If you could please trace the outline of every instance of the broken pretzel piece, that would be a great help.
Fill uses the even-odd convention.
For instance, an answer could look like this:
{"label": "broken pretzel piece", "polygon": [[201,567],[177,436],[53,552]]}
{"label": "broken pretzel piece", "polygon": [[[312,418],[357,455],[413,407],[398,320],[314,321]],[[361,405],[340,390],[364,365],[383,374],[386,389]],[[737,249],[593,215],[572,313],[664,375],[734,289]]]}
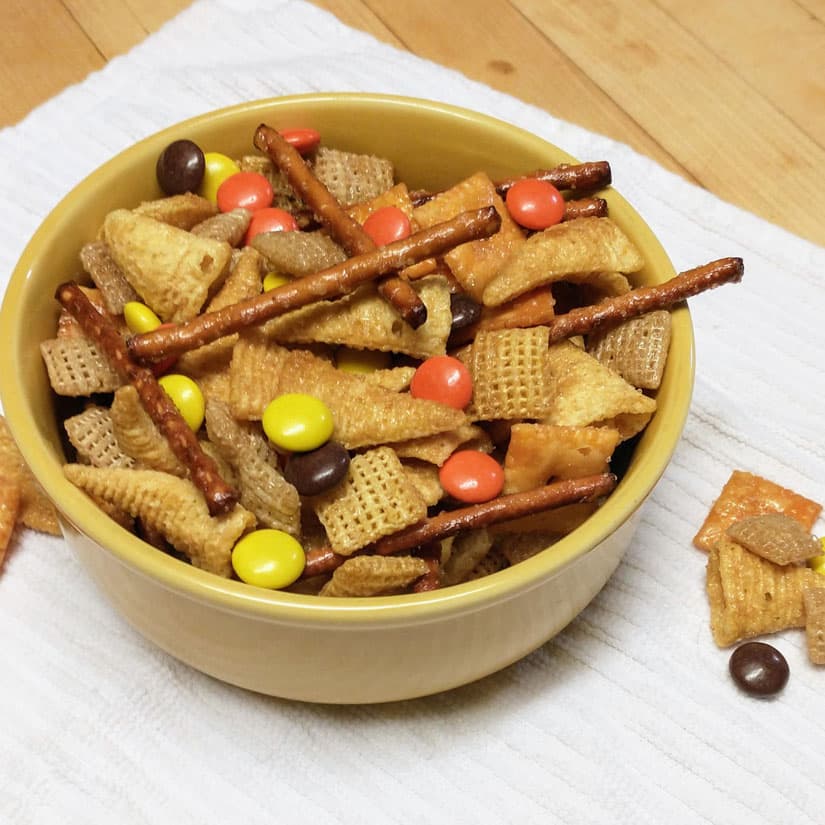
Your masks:
{"label": "broken pretzel piece", "polygon": [[237,493],[221,478],[214,460],[204,453],[195,435],[184,420],[149,368],[138,365],[132,360],[120,335],[109,319],[97,310],[76,283],[65,283],[58,287],[55,298],[74,316],[85,332],[104,353],[118,372],[135,387],[144,407],[165,437],[176,456],[189,470],[192,481],[204,495],[211,515],[229,512],[237,502]]}

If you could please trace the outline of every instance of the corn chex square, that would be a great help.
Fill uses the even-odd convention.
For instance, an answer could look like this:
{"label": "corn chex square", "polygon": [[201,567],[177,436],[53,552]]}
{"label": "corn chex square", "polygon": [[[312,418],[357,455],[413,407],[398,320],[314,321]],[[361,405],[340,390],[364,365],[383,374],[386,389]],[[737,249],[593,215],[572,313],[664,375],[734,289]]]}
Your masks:
{"label": "corn chex square", "polygon": [[331,579],[321,588],[319,595],[330,597],[364,597],[398,594],[429,570],[426,563],[422,558],[408,556],[396,556],[364,555],[346,560],[334,573]]}
{"label": "corn chex square", "polygon": [[426,517],[427,511],[426,503],[404,470],[403,466],[393,450],[387,447],[380,447],[354,457],[351,462],[347,477],[333,490],[318,497],[314,503],[315,512],[326,530],[330,545],[337,554],[349,555],[384,536],[416,523]]}
{"label": "corn chex square", "polygon": [[540,326],[526,329],[510,329],[480,332],[471,347],[460,356],[470,371],[473,382],[473,396],[468,414],[473,420],[520,419],[537,419],[548,415],[552,405],[554,382],[550,367],[548,343],[549,335],[547,327]]}
{"label": "corn chex square", "polygon": [[708,558],[706,584],[711,614],[711,628],[714,639],[719,647],[726,647],[740,640],[805,625],[803,594],[806,588],[825,588],[825,577],[806,567],[778,566],[749,552],[745,547],[723,536],[710,551]]}

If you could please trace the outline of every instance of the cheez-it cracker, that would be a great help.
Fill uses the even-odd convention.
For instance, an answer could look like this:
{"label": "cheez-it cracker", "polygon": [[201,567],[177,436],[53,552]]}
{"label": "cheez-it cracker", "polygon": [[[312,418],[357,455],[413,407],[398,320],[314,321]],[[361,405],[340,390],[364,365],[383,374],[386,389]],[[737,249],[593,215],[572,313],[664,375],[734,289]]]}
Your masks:
{"label": "cheez-it cracker", "polygon": [[692,542],[698,548],[709,552],[733,523],[747,517],[771,513],[780,513],[796,519],[806,530],[811,530],[822,509],[822,505],[764,478],[744,471],[734,470]]}

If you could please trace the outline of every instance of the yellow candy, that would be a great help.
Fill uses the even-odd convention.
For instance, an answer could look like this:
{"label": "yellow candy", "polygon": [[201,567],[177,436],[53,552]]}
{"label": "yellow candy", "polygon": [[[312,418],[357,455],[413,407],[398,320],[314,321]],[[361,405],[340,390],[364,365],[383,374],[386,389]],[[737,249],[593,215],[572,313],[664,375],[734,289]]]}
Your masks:
{"label": "yellow candy", "polygon": [[264,431],[272,443],[283,449],[294,452],[306,452],[320,447],[331,437],[334,427],[332,414],[328,407],[319,399],[309,395],[297,393],[288,393],[278,397],[268,404],[263,413],[262,422]]}
{"label": "yellow candy", "polygon": [[263,281],[263,290],[267,291],[284,285],[289,283],[293,280],[287,276],[274,272],[269,272],[265,277]]}
{"label": "yellow candy", "polygon": [[245,583],[265,588],[276,589],[284,588],[296,581],[303,571],[305,564],[305,553],[300,543],[288,533],[274,529],[261,529],[248,534],[237,542],[232,553],[232,565],[239,578]]}
{"label": "yellow candy", "polygon": [[337,350],[335,358],[338,369],[352,373],[369,373],[379,369],[389,368],[391,364],[391,354],[385,352],[366,350],[356,350],[342,347]]}
{"label": "yellow candy", "polygon": [[186,375],[170,373],[159,378],[158,382],[173,402],[192,431],[197,433],[203,422],[205,410],[205,403],[203,395],[197,383]]}
{"label": "yellow candy", "polygon": [[161,325],[161,321],[158,317],[149,307],[142,303],[136,301],[124,303],[123,312],[126,323],[130,331],[134,334],[139,334],[149,332],[155,329]]}
{"label": "yellow candy", "polygon": [[[811,558],[808,560],[807,565],[816,572],[825,576],[825,553]],[[825,549],[825,539],[820,539],[823,545],[823,549]]]}
{"label": "yellow candy", "polygon": [[232,175],[240,172],[238,165],[229,157],[217,152],[204,152],[205,166],[204,176],[198,194],[214,203],[217,203],[217,191],[223,181]]}

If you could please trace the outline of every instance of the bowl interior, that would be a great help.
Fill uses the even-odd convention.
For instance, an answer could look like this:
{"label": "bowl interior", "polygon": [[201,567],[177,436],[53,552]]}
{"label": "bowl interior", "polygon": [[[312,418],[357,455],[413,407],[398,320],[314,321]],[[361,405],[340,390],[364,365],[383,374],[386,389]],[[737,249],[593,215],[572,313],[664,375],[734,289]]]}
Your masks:
{"label": "bowl interior", "polygon": [[[487,599],[508,596],[555,572],[615,530],[642,502],[664,470],[678,440],[689,408],[693,377],[693,337],[687,308],[676,309],[668,366],[658,395],[659,409],[636,448],[633,459],[618,489],[593,517],[547,552],[491,577],[433,593],[364,600],[330,600],[262,590],[212,576],[155,551],[105,517],[63,477],[61,466],[64,460],[51,390],[39,355],[39,341],[53,336],[59,307],[52,297],[58,284],[79,274],[78,252],[82,244],[95,236],[107,212],[161,196],[153,171],[158,154],[171,140],[187,137],[204,148],[234,156],[253,153],[252,135],[261,121],[277,128],[308,126],[319,129],[327,146],[388,156],[396,163],[397,177],[413,188],[441,189],[482,168],[495,178],[575,160],[562,150],[512,125],[466,110],[421,100],[374,95],[322,94],[264,100],[203,115],[147,138],[106,163],[76,187],[50,214],[30,242],[12,276],[0,316],[0,332],[5,343],[0,391],[7,420],[27,462],[66,520],[137,571],[198,599],[217,600],[226,608],[303,621],[356,621],[378,613],[398,621],[413,621],[426,610],[472,609]],[[651,230],[616,190],[606,191],[611,216],[640,247],[647,263],[636,279],[637,283],[656,283],[673,276],[673,266]]]}

